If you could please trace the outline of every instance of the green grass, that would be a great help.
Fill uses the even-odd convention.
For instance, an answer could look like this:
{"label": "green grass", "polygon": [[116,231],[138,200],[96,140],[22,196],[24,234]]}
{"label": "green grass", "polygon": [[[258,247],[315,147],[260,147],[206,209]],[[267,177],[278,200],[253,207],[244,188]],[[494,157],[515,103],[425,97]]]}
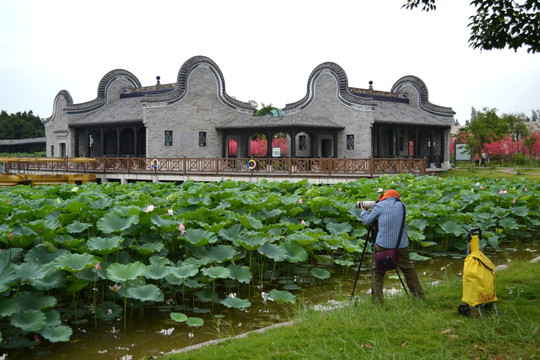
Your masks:
{"label": "green grass", "polygon": [[459,167],[457,168],[453,168],[447,171],[443,172],[437,175],[444,177],[451,177],[455,176],[472,177],[487,178],[498,179],[502,178],[511,179],[518,177],[526,178],[532,181],[540,181],[540,168],[511,168],[489,167],[483,168],[476,167],[472,169],[469,167]]}
{"label": "green grass", "polygon": [[540,292],[540,263],[511,262],[509,268],[497,272],[496,281],[498,317],[488,312],[482,319],[474,308],[470,318],[459,315],[457,309],[461,302],[462,290],[462,278],[449,273],[438,285],[425,284],[426,301],[420,302],[410,297],[400,296],[386,299],[383,306],[372,304],[369,295],[363,295],[354,302],[344,299],[344,307],[329,311],[319,311],[300,307],[291,315],[292,325],[269,330],[263,333],[253,333],[244,338],[228,340],[185,353],[163,356],[165,360],[199,359],[374,359],[531,359],[540,357],[540,310],[538,299]]}

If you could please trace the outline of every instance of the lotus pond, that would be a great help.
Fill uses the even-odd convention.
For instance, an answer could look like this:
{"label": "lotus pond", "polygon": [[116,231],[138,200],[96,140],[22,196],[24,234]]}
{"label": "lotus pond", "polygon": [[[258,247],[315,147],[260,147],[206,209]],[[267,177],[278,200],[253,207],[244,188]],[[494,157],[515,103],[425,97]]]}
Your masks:
{"label": "lotus pond", "polygon": [[[460,268],[465,254],[468,230],[476,226],[482,229],[482,244],[485,251],[503,256],[508,252],[505,244],[535,244],[540,226],[539,183],[525,180],[487,180],[401,175],[323,186],[300,182],[271,182],[249,183],[226,181],[215,183],[186,182],[180,185],[157,183],[65,185],[44,187],[17,187],[0,189],[0,353],[54,358],[61,354],[116,359],[158,354],[222,335],[232,335],[279,321],[299,298],[312,303],[350,291],[367,230],[359,220],[360,210],[355,207],[355,201],[375,198],[389,187],[398,190],[408,207],[407,222],[412,254],[419,270],[429,276],[448,266]],[[358,292],[367,290],[370,281],[363,281]],[[454,253],[460,260],[453,263],[447,257]]]}

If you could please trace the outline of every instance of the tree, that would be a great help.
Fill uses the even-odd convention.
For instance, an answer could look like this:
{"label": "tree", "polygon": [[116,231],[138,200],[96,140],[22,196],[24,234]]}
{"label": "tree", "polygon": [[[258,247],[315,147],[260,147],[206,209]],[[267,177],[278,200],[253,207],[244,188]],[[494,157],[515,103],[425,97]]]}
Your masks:
{"label": "tree", "polygon": [[529,131],[525,123],[529,120],[524,113],[520,114],[503,114],[502,118],[508,125],[509,129],[509,133],[511,136],[513,141],[518,141],[529,135]]}
{"label": "tree", "polygon": [[[527,0],[519,2],[514,0],[472,0],[470,4],[475,6],[477,14],[470,17],[471,22],[467,25],[471,30],[469,41],[470,46],[476,49],[490,50],[495,49],[503,49],[507,47],[516,51],[523,46],[527,48],[527,52],[535,53],[540,50],[540,0]],[[402,7],[413,10],[422,4],[422,10],[427,12],[436,10],[436,0],[408,0]]]}
{"label": "tree", "polygon": [[0,116],[0,139],[23,139],[41,137],[45,136],[44,126],[40,118],[36,116],[34,116],[32,111],[26,112],[18,112],[15,114],[9,114],[5,111],[1,111]]}
{"label": "tree", "polygon": [[[261,103],[261,108],[253,111],[253,116],[282,116],[283,114],[282,110],[272,106],[272,104],[268,105]],[[252,105],[252,106],[257,108],[258,106],[257,102],[256,102],[252,100],[248,102]]]}
{"label": "tree", "polygon": [[470,123],[468,126],[469,137],[467,143],[472,155],[480,153],[485,144],[504,138],[509,132],[509,128],[508,123],[497,115],[497,110],[495,109],[484,108],[483,111],[477,111],[475,119],[471,119]]}

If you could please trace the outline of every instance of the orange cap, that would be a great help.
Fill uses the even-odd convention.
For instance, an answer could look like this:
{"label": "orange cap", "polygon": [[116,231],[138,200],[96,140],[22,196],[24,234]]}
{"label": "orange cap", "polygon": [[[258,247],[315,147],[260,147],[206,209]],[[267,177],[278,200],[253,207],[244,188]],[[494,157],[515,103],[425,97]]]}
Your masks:
{"label": "orange cap", "polygon": [[400,195],[396,190],[392,189],[386,191],[379,197],[379,201],[385,200],[386,199],[390,197],[394,197],[398,199],[400,199]]}

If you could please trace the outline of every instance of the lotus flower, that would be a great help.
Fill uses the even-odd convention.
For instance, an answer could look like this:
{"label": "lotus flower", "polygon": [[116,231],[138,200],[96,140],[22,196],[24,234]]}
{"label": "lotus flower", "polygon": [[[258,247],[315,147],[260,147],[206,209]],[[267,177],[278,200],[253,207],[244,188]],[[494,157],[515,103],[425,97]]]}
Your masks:
{"label": "lotus flower", "polygon": [[514,198],[513,197],[512,203],[515,204],[516,203],[516,199]]}
{"label": "lotus flower", "polygon": [[153,205],[149,205],[145,210],[146,213],[152,212],[153,211],[155,207]]}
{"label": "lotus flower", "polygon": [[113,314],[112,309],[108,308],[110,309],[107,309],[107,315],[110,316]]}
{"label": "lotus flower", "polygon": [[306,225],[305,220],[302,220],[301,223],[304,227]]}
{"label": "lotus flower", "polygon": [[506,194],[507,192],[507,190],[503,190],[501,189],[499,193],[500,194]]}
{"label": "lotus flower", "polygon": [[183,223],[180,223],[178,229],[180,232],[182,236],[185,232],[185,227]]}
{"label": "lotus flower", "polygon": [[13,241],[14,235],[14,234],[12,231],[9,236],[9,241]]}
{"label": "lotus flower", "polygon": [[300,198],[299,197],[298,203],[301,204],[303,203],[303,200]]}
{"label": "lotus flower", "polygon": [[110,286],[109,285],[109,289],[115,292],[116,292],[121,289],[121,286],[115,283],[114,285]]}
{"label": "lotus flower", "polygon": [[379,188],[378,191],[380,193],[381,193],[385,190],[383,188]]}
{"label": "lotus flower", "polygon": [[173,214],[173,210],[172,209],[168,209],[168,215],[172,216]]}
{"label": "lotus flower", "polygon": [[101,270],[101,263],[98,261],[95,266],[95,270],[97,271]]}
{"label": "lotus flower", "polygon": [[524,188],[524,191],[527,192],[528,190],[528,188]]}

